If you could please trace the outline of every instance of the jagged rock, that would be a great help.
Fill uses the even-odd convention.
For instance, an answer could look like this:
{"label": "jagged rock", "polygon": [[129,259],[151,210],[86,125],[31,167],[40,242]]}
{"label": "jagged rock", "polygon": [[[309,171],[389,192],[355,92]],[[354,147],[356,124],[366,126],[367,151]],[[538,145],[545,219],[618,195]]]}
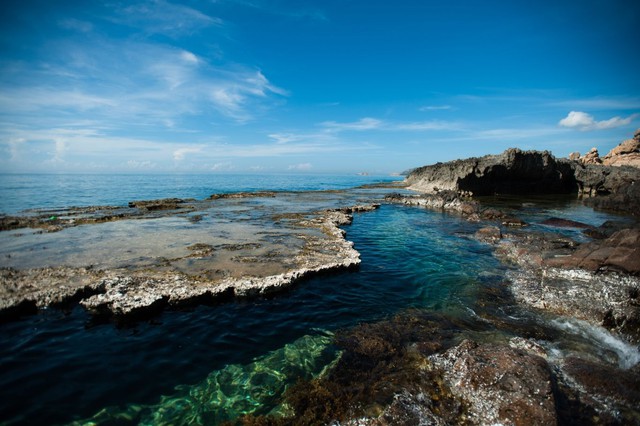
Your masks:
{"label": "jagged rock", "polygon": [[508,194],[557,193],[568,193],[575,192],[576,186],[572,168],[569,162],[558,161],[548,152],[528,151],[512,148],[499,155],[490,155],[478,158],[472,158],[427,166],[416,169],[406,178],[409,188],[426,193],[436,193],[446,190],[467,194],[480,195]]}
{"label": "jagged rock", "polygon": [[603,157],[603,164],[613,166],[623,166],[623,165],[636,167],[640,167],[640,128],[635,133],[633,138],[624,141],[620,144],[612,149],[607,155]]}
{"label": "jagged rock", "polygon": [[436,368],[442,369],[444,373],[444,381],[454,395],[460,397],[467,405],[467,419],[471,424],[548,425],[557,425],[555,402],[552,385],[553,379],[549,366],[543,358],[522,350],[505,345],[489,344],[480,345],[466,339],[460,344],[444,353],[431,356],[430,360]]}
{"label": "jagged rock", "polygon": [[[616,167],[558,159],[548,152],[524,151],[513,148],[507,150],[502,154],[435,164],[414,169],[405,181],[409,188],[430,195],[423,200],[405,198],[405,202],[415,204],[421,203],[427,207],[454,210],[462,209],[460,201],[455,201],[455,196],[507,194],[523,195],[536,193],[540,194],[573,193],[589,196],[598,196],[592,201],[586,201],[594,207],[631,213],[636,215],[640,214],[640,183],[640,169],[628,166]],[[612,195],[606,199],[601,196]],[[442,195],[434,198],[433,194]]]}
{"label": "jagged rock", "polygon": [[580,161],[584,164],[602,164],[602,160],[600,159],[599,154],[597,148],[593,147],[585,156],[580,158]]}
{"label": "jagged rock", "polygon": [[573,152],[569,154],[568,159],[574,161],[579,161],[581,156],[580,152]]}

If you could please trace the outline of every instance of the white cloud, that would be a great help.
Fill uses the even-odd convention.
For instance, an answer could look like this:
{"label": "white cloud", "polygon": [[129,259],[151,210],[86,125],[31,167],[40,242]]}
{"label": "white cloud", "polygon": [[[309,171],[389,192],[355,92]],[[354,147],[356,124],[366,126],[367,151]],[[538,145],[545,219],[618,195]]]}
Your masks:
{"label": "white cloud", "polygon": [[354,122],[341,123],[333,121],[328,121],[321,123],[321,125],[331,131],[360,131],[377,129],[383,126],[383,121],[374,118],[366,117]]}
{"label": "white cloud", "polygon": [[194,53],[184,50],[180,52],[180,57],[186,62],[192,64],[198,64],[199,61],[197,56]]}
{"label": "white cloud", "polygon": [[594,117],[588,113],[577,111],[572,111],[565,117],[557,123],[562,127],[572,128],[583,131],[609,129],[614,128],[630,124],[635,119],[638,114],[634,114],[626,118],[622,118],[618,116],[608,119],[609,120],[596,121]]}

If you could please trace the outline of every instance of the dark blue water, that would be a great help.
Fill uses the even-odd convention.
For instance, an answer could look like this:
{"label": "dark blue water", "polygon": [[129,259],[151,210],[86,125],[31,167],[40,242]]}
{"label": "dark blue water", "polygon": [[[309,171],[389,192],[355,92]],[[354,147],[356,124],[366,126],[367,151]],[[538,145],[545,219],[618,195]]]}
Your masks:
{"label": "dark blue water", "polygon": [[231,364],[248,364],[255,358],[277,349],[319,329],[332,331],[366,321],[378,320],[411,307],[465,314],[465,307],[472,302],[481,287],[501,279],[502,269],[487,247],[463,236],[475,231],[476,226],[454,217],[415,208],[383,205],[378,211],[356,215],[354,223],[344,229],[363,257],[360,270],[316,277],[299,284],[294,289],[271,298],[227,303],[212,307],[202,306],[187,312],[165,312],[154,320],[123,329],[110,324],[96,324],[78,307],[67,314],[53,310],[16,322],[0,325],[0,420],[22,424],[43,424],[62,423],[91,416],[104,407],[157,403],[161,395],[171,395],[177,385],[198,383],[210,373]]}
{"label": "dark blue water", "polygon": [[130,201],[166,198],[170,197],[204,199],[214,193],[266,190],[277,191],[310,191],[353,188],[360,185],[401,179],[385,176],[336,175],[312,174],[112,174],[0,174],[0,214],[14,214],[23,210],[37,208],[49,209],[73,206],[106,205],[125,205]]}

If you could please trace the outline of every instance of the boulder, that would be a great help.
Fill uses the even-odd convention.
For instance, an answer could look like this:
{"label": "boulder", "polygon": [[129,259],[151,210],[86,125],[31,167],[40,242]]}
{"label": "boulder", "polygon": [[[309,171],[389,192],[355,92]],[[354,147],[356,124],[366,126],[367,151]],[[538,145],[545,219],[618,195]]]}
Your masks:
{"label": "boulder", "polygon": [[640,128],[635,133],[633,138],[624,141],[614,148],[605,156],[602,159],[603,164],[613,166],[627,166],[640,167]]}
{"label": "boulder", "polygon": [[602,160],[600,159],[599,154],[597,148],[594,147],[583,157],[580,158],[580,161],[584,164],[602,164]]}

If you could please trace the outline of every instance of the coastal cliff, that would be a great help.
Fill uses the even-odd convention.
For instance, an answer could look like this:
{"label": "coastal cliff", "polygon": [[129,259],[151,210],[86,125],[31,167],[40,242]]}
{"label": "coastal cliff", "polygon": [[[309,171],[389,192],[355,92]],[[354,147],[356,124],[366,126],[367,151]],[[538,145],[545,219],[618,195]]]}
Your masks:
{"label": "coastal cliff", "polygon": [[583,162],[578,159],[574,160],[557,158],[547,151],[525,151],[515,148],[510,148],[501,154],[477,157],[425,166],[413,170],[405,180],[408,188],[424,194],[437,194],[451,191],[460,196],[555,194],[577,194],[585,197],[586,203],[594,207],[628,213],[635,215],[640,214],[640,168],[631,166],[610,166]]}

